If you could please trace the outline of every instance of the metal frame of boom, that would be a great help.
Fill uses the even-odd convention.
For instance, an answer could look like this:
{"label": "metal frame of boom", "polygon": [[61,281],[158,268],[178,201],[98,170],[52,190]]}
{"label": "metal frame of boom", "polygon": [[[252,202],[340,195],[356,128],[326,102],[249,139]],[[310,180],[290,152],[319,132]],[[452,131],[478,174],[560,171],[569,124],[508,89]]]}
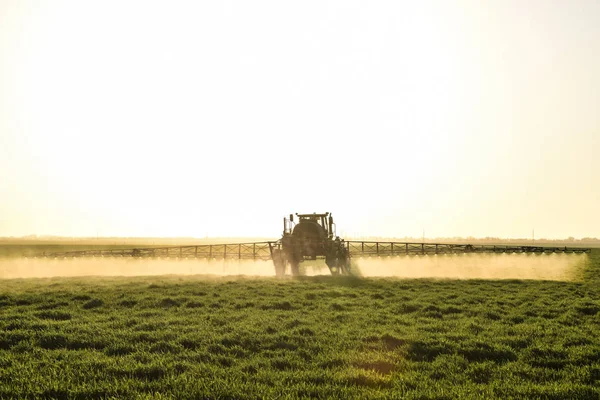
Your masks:
{"label": "metal frame of boom", "polygon": [[[82,257],[127,257],[150,258],[201,259],[247,260],[273,260],[273,255],[283,250],[281,240],[273,241],[227,244],[217,244],[144,248],[87,250],[47,253],[40,253],[39,257],[61,258]],[[512,245],[483,245],[461,244],[401,242],[367,241],[343,241],[344,246],[351,257],[418,255],[481,253],[590,253],[591,248],[573,247],[526,246]]]}

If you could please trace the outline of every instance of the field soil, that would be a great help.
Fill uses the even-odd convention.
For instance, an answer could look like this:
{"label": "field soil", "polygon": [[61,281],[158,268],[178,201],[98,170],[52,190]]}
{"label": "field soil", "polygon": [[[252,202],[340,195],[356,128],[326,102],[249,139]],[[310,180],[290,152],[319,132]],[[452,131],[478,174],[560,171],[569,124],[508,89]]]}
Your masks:
{"label": "field soil", "polygon": [[600,398],[600,251],[594,250],[568,280],[501,279],[381,278],[314,276],[295,278],[224,276],[61,277],[0,280],[0,398],[172,398],[176,399],[299,398],[389,398],[428,399],[479,398],[590,399]]}

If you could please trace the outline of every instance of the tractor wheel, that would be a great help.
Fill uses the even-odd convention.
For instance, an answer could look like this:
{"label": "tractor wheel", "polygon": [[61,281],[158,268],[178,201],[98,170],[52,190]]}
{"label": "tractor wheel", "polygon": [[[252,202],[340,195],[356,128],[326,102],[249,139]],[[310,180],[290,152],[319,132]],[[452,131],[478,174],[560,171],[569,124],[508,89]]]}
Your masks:
{"label": "tractor wheel", "polygon": [[290,263],[292,276],[298,276],[300,275],[299,264],[298,262],[292,262]]}
{"label": "tractor wheel", "polygon": [[337,256],[335,250],[330,250],[326,256],[325,258],[325,262],[333,276],[338,275],[339,275],[339,271],[338,262]]}
{"label": "tractor wheel", "polygon": [[285,275],[286,263],[285,257],[283,252],[279,249],[275,249],[272,256],[275,269],[275,272],[276,276],[281,277]]}
{"label": "tractor wheel", "polygon": [[350,272],[351,266],[351,259],[347,250],[344,249],[342,255],[339,260],[339,264],[341,268],[344,275],[349,275],[352,273]]}
{"label": "tractor wheel", "polygon": [[350,259],[349,257],[345,257],[347,258],[340,259],[339,263],[342,274],[346,275],[350,275]]}

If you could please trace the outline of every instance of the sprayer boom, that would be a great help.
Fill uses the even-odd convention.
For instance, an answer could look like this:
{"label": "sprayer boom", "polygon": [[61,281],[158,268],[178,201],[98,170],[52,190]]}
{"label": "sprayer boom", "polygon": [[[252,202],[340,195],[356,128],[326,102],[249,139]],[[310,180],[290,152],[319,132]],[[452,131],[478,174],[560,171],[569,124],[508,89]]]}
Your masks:
{"label": "sprayer boom", "polygon": [[323,259],[333,275],[351,273],[351,257],[382,257],[386,256],[458,254],[473,253],[591,253],[591,248],[575,247],[563,247],[461,244],[371,241],[345,241],[336,236],[336,229],[331,213],[314,214],[296,214],[298,221],[294,221],[294,217],[291,213],[289,219],[284,218],[284,229],[281,239],[273,241],[227,244],[215,244],[184,246],[121,249],[73,251],[38,254],[42,257],[61,258],[84,257],[117,257],[195,259],[238,260],[273,260],[277,276],[285,275],[289,264],[291,275],[299,275],[299,263],[308,260]]}

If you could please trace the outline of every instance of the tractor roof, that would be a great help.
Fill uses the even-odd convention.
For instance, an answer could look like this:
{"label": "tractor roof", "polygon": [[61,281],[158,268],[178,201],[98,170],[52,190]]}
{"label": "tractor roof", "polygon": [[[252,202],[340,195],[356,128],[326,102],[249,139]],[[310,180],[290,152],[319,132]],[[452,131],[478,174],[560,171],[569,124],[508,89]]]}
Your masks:
{"label": "tractor roof", "polygon": [[299,217],[326,217],[331,213],[327,212],[325,213],[319,214],[315,213],[309,214],[301,214],[297,213],[295,214]]}

